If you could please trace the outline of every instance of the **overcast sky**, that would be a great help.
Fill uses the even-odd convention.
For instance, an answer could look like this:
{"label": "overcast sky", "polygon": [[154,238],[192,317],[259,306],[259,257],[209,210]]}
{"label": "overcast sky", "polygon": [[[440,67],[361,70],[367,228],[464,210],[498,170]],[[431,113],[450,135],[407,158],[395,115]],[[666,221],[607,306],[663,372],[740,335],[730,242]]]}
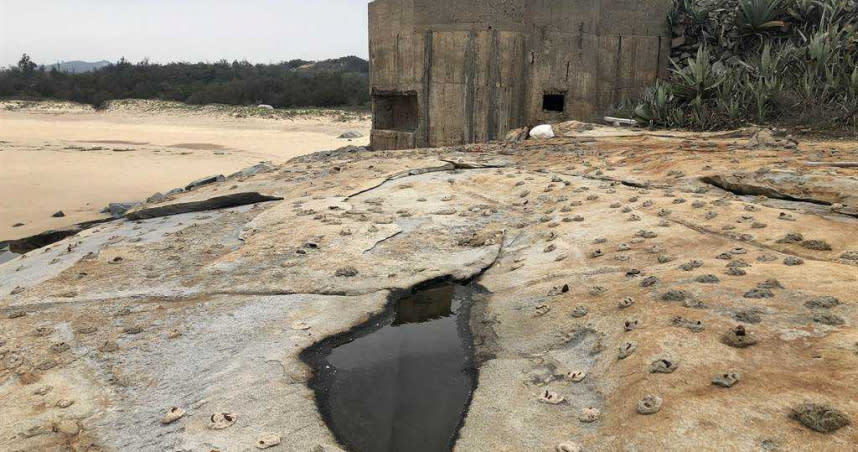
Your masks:
{"label": "overcast sky", "polygon": [[116,61],[123,56],[134,63],[148,57],[152,62],[240,60],[263,63],[274,62],[298,58],[315,60],[350,55],[367,56],[367,0],[0,0],[0,66],[14,65],[25,51],[39,64],[76,60],[92,61],[103,60]]}

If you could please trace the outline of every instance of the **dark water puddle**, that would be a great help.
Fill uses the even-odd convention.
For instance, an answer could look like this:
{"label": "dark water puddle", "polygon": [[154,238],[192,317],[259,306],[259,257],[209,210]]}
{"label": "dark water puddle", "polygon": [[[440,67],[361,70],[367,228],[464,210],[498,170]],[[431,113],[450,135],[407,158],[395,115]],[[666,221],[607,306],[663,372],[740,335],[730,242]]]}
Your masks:
{"label": "dark water puddle", "polygon": [[475,287],[441,283],[417,290],[397,299],[386,314],[349,333],[326,340],[304,352],[301,357],[317,371],[310,385],[316,392],[317,402],[326,421],[338,439],[348,450],[356,452],[435,452],[451,450],[467,410],[477,379],[477,372],[473,362],[473,346],[468,320]]}

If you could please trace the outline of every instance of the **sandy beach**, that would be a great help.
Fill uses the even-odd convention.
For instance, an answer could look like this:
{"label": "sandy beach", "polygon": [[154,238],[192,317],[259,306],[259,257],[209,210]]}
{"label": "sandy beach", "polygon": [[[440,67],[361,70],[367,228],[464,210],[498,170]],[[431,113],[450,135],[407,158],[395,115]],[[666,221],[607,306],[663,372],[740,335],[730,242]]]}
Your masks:
{"label": "sandy beach", "polygon": [[[61,103],[0,103],[0,240],[11,240],[105,216],[99,213],[108,203],[143,200],[156,192],[165,192],[201,177],[231,173],[261,161],[283,162],[295,156],[350,145],[367,145],[370,122],[367,115],[326,111],[268,113],[233,107],[185,107],[174,103],[128,102],[106,111],[97,111],[85,106]],[[350,140],[337,138],[346,131],[359,132],[363,137]],[[51,217],[61,210],[65,217]]]}

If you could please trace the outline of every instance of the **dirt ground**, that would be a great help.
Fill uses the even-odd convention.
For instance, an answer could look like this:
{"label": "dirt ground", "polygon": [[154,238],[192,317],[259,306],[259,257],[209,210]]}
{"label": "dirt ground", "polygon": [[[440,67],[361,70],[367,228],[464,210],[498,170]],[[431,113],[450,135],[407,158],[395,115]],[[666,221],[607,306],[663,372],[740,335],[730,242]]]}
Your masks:
{"label": "dirt ground", "polygon": [[570,123],[557,126],[558,138],[388,152],[353,149],[311,154],[141,206],[123,217],[0,263],[0,450],[143,450],[253,450],[261,437],[283,439],[272,451],[331,452],[343,450],[326,425],[309,385],[313,372],[299,355],[313,344],[366,323],[384,311],[395,294],[438,279],[469,280],[482,287],[470,319],[479,380],[454,449],[459,452],[734,451],[854,451],[858,440],[858,172],[858,142],[809,141],[756,130],[719,134],[629,132]]}
{"label": "dirt ground", "polygon": [[[301,112],[295,115],[247,113],[244,109],[230,108],[189,110],[167,103],[128,101],[108,111],[95,111],[85,106],[63,103],[22,104],[11,102],[0,103],[0,240],[10,240],[100,217],[99,211],[111,202],[141,201],[157,192],[165,192],[198,178],[221,174],[227,175],[261,161],[283,162],[295,156],[350,145],[368,144],[369,122],[365,115],[352,114],[340,115],[336,112]],[[336,138],[346,131],[358,131],[363,137],[350,140]],[[52,218],[56,211],[62,211],[66,217]]]}

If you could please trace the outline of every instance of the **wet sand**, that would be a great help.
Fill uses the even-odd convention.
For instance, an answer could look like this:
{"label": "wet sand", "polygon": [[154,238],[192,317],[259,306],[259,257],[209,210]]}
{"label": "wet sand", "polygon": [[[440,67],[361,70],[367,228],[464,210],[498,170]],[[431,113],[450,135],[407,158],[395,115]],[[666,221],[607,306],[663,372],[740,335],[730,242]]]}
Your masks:
{"label": "wet sand", "polygon": [[[156,192],[164,192],[204,176],[231,173],[261,161],[283,162],[295,156],[350,145],[364,145],[368,143],[369,121],[364,119],[341,120],[334,116],[300,116],[293,119],[232,118],[225,115],[211,115],[124,111],[98,112],[68,108],[46,111],[33,109],[17,111],[0,111],[0,240],[11,240],[101,217],[100,211],[109,203],[142,200]],[[359,131],[364,137],[350,141],[336,138],[346,131]],[[60,210],[66,217],[51,217]]]}

